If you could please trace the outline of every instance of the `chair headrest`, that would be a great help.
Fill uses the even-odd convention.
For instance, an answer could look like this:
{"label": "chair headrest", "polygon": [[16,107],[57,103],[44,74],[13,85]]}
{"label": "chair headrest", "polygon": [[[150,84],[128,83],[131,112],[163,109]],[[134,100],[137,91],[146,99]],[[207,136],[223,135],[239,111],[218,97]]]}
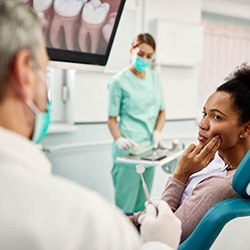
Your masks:
{"label": "chair headrest", "polygon": [[234,175],[232,185],[236,192],[245,198],[250,198],[250,150],[249,150],[244,157],[240,163]]}

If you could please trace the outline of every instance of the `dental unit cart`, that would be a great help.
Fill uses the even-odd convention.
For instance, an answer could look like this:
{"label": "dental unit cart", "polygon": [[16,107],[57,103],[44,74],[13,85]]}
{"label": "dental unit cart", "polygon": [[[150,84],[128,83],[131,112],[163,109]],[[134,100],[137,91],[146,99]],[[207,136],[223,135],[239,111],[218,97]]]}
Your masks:
{"label": "dental unit cart", "polygon": [[174,160],[178,159],[180,157],[184,150],[177,149],[173,150],[165,149],[155,149],[157,150],[152,150],[148,152],[146,152],[140,155],[131,155],[131,154],[123,156],[117,157],[117,162],[121,162],[131,164],[138,164],[146,166],[144,167],[151,166],[158,166],[162,167],[163,170],[168,173],[172,173],[174,169],[167,163],[169,163]]}

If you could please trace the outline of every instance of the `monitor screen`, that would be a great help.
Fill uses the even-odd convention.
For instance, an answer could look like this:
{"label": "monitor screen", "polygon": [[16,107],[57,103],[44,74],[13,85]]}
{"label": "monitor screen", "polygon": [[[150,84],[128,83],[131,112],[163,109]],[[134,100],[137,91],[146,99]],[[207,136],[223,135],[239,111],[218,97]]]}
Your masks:
{"label": "monitor screen", "polygon": [[126,0],[42,0],[24,0],[28,5],[39,11],[43,12],[46,19],[45,36],[46,34],[46,42],[50,60],[55,61],[63,62],[87,64],[104,66],[107,62],[110,52],[121,15]]}

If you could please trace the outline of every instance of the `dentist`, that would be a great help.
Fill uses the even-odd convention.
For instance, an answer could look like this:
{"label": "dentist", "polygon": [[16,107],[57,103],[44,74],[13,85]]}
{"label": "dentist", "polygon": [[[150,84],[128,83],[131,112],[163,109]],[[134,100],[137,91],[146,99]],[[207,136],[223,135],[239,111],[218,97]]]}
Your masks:
{"label": "dentist", "polygon": [[99,195],[87,189],[68,180],[51,175],[51,166],[45,155],[34,144],[42,139],[46,132],[50,121],[49,106],[47,95],[46,72],[48,60],[42,33],[42,21],[37,13],[20,1],[14,0],[0,0],[0,137],[0,195],[1,199],[0,214],[0,249],[11,250],[19,249],[32,250],[70,250],[81,249],[94,250],[171,249],[176,248],[180,239],[180,222],[173,214],[166,202],[157,202],[158,215],[154,206],[148,204],[146,215],[143,219],[141,229],[141,239],[134,228],[118,209],[108,203]]}

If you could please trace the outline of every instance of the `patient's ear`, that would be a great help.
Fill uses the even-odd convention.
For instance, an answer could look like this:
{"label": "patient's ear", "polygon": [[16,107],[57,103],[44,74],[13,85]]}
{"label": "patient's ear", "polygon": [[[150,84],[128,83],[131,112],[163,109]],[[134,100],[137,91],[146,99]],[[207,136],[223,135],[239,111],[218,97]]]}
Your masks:
{"label": "patient's ear", "polygon": [[246,133],[249,137],[250,133],[250,120],[249,123],[248,121],[244,127],[244,133]]}

